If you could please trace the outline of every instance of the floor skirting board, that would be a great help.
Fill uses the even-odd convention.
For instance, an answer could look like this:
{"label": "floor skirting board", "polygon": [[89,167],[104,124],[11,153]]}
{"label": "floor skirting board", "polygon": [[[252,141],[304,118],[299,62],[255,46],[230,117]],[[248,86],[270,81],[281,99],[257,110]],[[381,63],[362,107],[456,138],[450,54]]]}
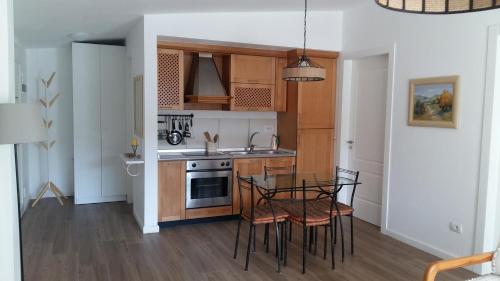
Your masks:
{"label": "floor skirting board", "polygon": [[412,246],[418,249],[438,257],[444,259],[450,259],[458,257],[448,252],[437,248],[433,246],[410,237],[388,229],[386,229],[383,233],[395,239]]}
{"label": "floor skirting board", "polygon": [[126,195],[118,195],[116,196],[96,197],[91,197],[75,199],[75,203],[76,205],[85,204],[104,203],[126,201],[127,198]]}

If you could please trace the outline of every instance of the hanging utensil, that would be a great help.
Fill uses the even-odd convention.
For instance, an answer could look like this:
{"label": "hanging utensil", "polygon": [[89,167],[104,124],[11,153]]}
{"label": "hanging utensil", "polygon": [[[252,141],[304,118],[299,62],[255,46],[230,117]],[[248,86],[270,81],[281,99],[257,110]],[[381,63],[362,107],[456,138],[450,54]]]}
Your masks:
{"label": "hanging utensil", "polygon": [[183,136],[180,131],[176,130],[176,125],[174,124],[178,121],[175,119],[176,118],[172,119],[172,130],[167,141],[169,144],[173,145],[177,145],[181,143],[183,139]]}
{"label": "hanging utensil", "polygon": [[191,137],[191,132],[189,130],[189,125],[187,121],[186,122],[184,128],[185,129],[183,134],[185,138],[187,138]]}

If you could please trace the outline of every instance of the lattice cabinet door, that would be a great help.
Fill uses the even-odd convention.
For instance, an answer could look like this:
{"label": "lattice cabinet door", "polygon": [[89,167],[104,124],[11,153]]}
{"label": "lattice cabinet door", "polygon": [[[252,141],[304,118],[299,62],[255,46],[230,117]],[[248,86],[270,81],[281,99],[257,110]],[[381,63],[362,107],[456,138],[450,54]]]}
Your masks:
{"label": "lattice cabinet door", "polygon": [[275,86],[273,85],[250,84],[232,83],[231,86],[231,111],[274,111]]}
{"label": "lattice cabinet door", "polygon": [[183,70],[184,56],[182,50],[158,49],[158,107],[161,109],[170,109],[183,110],[184,104],[184,68]]}

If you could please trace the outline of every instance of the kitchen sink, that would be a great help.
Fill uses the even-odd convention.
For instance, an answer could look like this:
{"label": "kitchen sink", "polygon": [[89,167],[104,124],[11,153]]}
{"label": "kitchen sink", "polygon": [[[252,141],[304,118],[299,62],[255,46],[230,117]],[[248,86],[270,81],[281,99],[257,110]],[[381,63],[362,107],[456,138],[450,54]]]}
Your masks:
{"label": "kitchen sink", "polygon": [[289,152],[280,151],[272,150],[256,150],[252,152],[248,151],[238,151],[228,152],[228,154],[233,155],[272,155],[289,154]]}

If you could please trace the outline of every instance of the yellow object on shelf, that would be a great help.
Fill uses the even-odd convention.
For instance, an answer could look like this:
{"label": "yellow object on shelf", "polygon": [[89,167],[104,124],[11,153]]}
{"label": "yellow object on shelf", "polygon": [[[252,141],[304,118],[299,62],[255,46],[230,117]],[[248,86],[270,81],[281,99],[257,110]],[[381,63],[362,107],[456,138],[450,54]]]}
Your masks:
{"label": "yellow object on shelf", "polygon": [[131,145],[133,146],[137,146],[138,144],[137,138],[133,137],[131,141]]}

